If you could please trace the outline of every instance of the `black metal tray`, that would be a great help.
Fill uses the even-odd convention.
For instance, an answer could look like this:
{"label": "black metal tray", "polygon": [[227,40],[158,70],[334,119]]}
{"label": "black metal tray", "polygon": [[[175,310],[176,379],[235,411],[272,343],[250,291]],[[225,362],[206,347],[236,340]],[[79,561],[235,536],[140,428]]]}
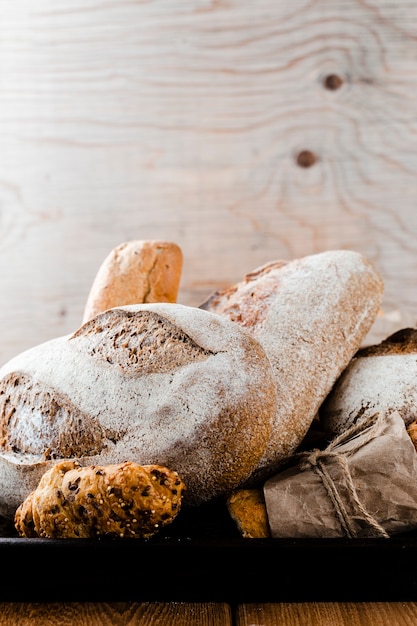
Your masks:
{"label": "black metal tray", "polygon": [[18,538],[11,524],[0,522],[0,601],[120,601],[249,602],[316,601],[417,601],[417,532],[385,539],[242,539],[222,502],[215,502],[194,510],[182,511],[176,520],[150,540],[133,539],[107,540],[71,539],[63,540]]}

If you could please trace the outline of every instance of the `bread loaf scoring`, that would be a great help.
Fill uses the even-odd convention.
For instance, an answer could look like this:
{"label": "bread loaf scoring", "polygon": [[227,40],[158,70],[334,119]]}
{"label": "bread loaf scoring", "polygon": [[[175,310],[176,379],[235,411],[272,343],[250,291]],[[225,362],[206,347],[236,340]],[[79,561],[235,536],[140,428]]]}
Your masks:
{"label": "bread loaf scoring", "polygon": [[233,489],[249,476],[261,458],[270,435],[272,418],[276,411],[276,392],[269,360],[257,341],[237,325],[212,313],[180,304],[158,303],[133,305],[109,310],[96,316],[71,335],[57,338],[26,351],[5,364],[0,370],[0,513],[12,517],[16,509],[35,487],[46,470],[60,460],[77,460],[83,465],[105,465],[130,461],[141,465],[160,464],[178,472],[187,487],[183,505],[197,505]]}
{"label": "bread loaf scoring", "polygon": [[277,408],[270,437],[264,455],[247,486],[255,485],[275,472],[286,458],[299,446],[325,398],[340,374],[354,355],[371,326],[379,310],[383,292],[383,281],[375,267],[359,253],[346,250],[332,250],[287,262],[283,261],[271,262],[248,274],[244,280],[225,290],[213,293],[200,307],[227,318],[245,329],[261,344],[270,360],[273,371],[277,393]]}

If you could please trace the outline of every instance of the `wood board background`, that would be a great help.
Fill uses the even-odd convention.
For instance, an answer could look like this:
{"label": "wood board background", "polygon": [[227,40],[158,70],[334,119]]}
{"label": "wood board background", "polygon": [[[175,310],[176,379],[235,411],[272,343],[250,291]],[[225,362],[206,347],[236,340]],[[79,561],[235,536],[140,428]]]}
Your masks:
{"label": "wood board background", "polygon": [[207,0],[0,0],[0,364],[28,347],[76,329],[80,325],[86,298],[98,268],[112,248],[129,239],[166,239],[179,243],[185,255],[179,302],[198,305],[212,290],[234,283],[261,263],[280,258],[289,259],[333,248],[356,249],[375,262],[385,281],[384,310],[417,311],[417,2],[405,0]]}

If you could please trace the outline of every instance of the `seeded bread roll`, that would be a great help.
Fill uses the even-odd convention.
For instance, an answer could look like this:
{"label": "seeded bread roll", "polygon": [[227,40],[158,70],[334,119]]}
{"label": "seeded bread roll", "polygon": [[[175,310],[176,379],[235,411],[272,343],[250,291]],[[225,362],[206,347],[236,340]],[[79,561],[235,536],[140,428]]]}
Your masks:
{"label": "seeded bread roll", "polygon": [[109,310],[93,318],[73,334],[46,342],[15,357],[0,369],[0,515],[13,516],[17,507],[37,485],[44,472],[59,460],[78,460],[82,466],[116,464],[128,460],[140,465],[159,464],[177,471],[187,486],[183,504],[192,506],[209,500],[235,488],[248,477],[261,458],[270,435],[272,418],[276,410],[276,393],[269,360],[257,341],[237,325],[212,313],[180,304],[158,303],[133,305]]}
{"label": "seeded bread roll", "polygon": [[97,538],[103,536],[110,537],[149,538],[156,534],[160,529],[173,521],[180,511],[182,496],[185,486],[176,472],[158,465],[142,466],[129,462],[116,465],[82,467],[72,461],[63,461],[55,465],[43,475],[38,486],[17,509],[15,517],[15,527],[21,537],[68,538]]}
{"label": "seeded bread roll", "polygon": [[132,304],[160,302],[176,303],[181,276],[183,261],[182,252],[178,245],[172,242],[153,240],[134,240],[121,244],[112,250],[103,262],[93,282],[86,304],[83,316],[83,324],[98,314],[110,308]]}
{"label": "seeded bread roll", "polygon": [[261,267],[246,276],[244,280],[230,288],[211,295],[201,308],[227,318],[246,330],[261,344],[269,358],[274,374],[278,403],[270,438],[265,452],[247,486],[256,486],[275,472],[286,458],[294,452],[305,436],[322,403],[340,374],[354,355],[371,326],[380,308],[384,283],[374,266],[358,252],[335,250],[304,257],[290,262],[276,261]]}
{"label": "seeded bread roll", "polygon": [[386,414],[395,411],[401,415],[407,425],[417,419],[417,329],[405,328],[394,333],[378,344],[368,346],[359,350],[338,379],[320,408],[320,421],[324,430],[331,434],[339,434],[360,420],[368,419],[374,413],[381,412]]}

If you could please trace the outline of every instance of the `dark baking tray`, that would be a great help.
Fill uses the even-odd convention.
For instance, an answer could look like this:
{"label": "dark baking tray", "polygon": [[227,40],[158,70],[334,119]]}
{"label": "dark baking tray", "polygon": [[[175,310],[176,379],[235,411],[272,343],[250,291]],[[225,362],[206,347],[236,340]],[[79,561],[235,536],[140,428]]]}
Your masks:
{"label": "dark baking tray", "polygon": [[0,522],[0,601],[152,601],[217,602],[239,603],[244,602],[317,601],[417,601],[417,532],[385,539],[242,539],[222,502],[215,502],[194,510],[182,511],[176,520],[150,540],[26,539],[17,537],[11,524]]}

